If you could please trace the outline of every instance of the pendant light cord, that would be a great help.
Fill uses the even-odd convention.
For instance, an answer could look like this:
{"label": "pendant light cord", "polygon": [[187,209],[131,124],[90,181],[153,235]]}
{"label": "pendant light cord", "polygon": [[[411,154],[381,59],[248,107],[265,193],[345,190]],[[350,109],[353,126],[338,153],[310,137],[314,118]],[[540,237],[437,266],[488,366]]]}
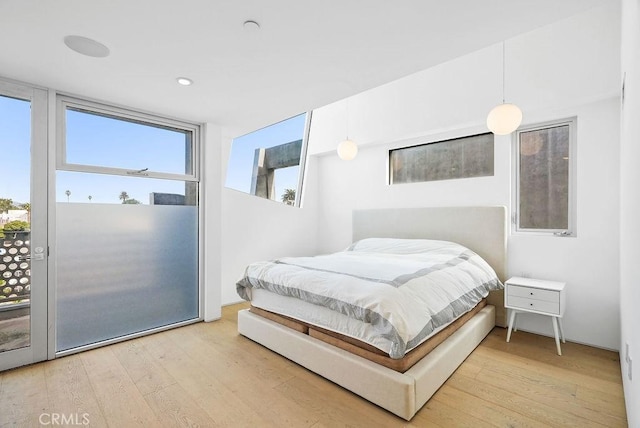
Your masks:
{"label": "pendant light cord", "polygon": [[505,101],[505,77],[506,71],[505,73],[506,68],[505,49],[505,41],[503,41],[502,44],[502,94],[503,92],[502,102],[504,105]]}
{"label": "pendant light cord", "polygon": [[348,112],[349,114],[348,108],[348,104],[349,102],[347,97],[345,100],[345,128],[346,140],[349,140],[349,136],[348,117]]}

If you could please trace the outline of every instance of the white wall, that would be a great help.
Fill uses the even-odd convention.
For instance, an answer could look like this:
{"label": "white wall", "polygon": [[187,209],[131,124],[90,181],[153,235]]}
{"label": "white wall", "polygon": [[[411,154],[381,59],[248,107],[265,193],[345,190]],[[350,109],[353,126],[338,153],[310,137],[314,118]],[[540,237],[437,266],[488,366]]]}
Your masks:
{"label": "white wall", "polygon": [[[306,196],[315,192],[317,181],[315,174],[315,162],[312,158],[306,168],[307,174],[303,191],[303,208],[291,207],[282,203],[252,196],[229,188],[223,188],[221,196],[222,212],[221,246],[223,250],[221,256],[221,296],[223,305],[237,302],[241,300],[236,292],[235,283],[242,277],[245,268],[250,262],[287,256],[297,256],[314,255],[316,251],[317,211],[313,201],[306,200]],[[229,136],[223,138],[221,161],[223,165],[221,173],[224,178],[232,140]]]}
{"label": "white wall", "polygon": [[[315,110],[312,124],[310,154],[332,152],[339,141],[345,138],[345,111],[348,112],[348,134],[360,144],[384,143],[477,126],[485,130],[484,121],[489,110],[502,101],[502,44],[498,44],[379,87],[342,101]],[[525,113],[525,123],[535,113],[561,109],[616,95],[618,91],[617,76],[619,69],[619,3],[615,1],[610,4],[508,40],[505,45],[505,71],[506,101],[518,104]]]}
{"label": "white wall", "polygon": [[201,175],[204,217],[201,221],[203,241],[202,257],[203,263],[203,282],[204,320],[209,321],[220,318],[221,314],[220,274],[221,260],[221,231],[220,227],[221,221],[221,207],[220,203],[221,193],[220,168],[221,127],[208,123],[203,126],[204,138],[204,144],[201,150]]}
{"label": "white wall", "polygon": [[[638,313],[640,306],[640,264],[637,260],[640,256],[640,201],[638,190],[640,183],[640,169],[637,165],[640,157],[640,82],[640,2],[636,0],[624,0],[622,8],[622,72],[626,73],[625,96],[622,114],[621,149],[621,267],[621,363],[629,427],[640,427],[640,317]],[[628,342],[631,357],[634,362],[634,380],[628,378],[628,364],[625,360],[625,347]]]}
{"label": "white wall", "polygon": [[[618,96],[619,62],[619,4],[613,3],[509,40],[506,45],[506,98],[522,107],[526,124],[574,116],[578,117],[577,173],[577,238],[511,235],[509,241],[509,273],[513,275],[525,273],[533,277],[566,281],[568,285],[568,303],[564,323],[568,340],[614,349],[619,348],[619,191],[619,100]],[[495,175],[490,177],[388,186],[386,173],[389,148],[486,131],[484,121],[489,110],[501,100],[502,46],[496,45],[350,98],[347,103],[341,102],[314,111],[310,147],[318,162],[318,192],[314,195],[318,209],[318,251],[327,252],[343,249],[351,240],[351,210],[362,208],[467,205],[505,205],[511,208],[511,137],[495,137]],[[349,136],[360,143],[360,153],[354,161],[342,162],[332,151],[345,134],[345,111],[348,115]],[[521,329],[552,335],[552,327],[547,317],[523,316]]]}

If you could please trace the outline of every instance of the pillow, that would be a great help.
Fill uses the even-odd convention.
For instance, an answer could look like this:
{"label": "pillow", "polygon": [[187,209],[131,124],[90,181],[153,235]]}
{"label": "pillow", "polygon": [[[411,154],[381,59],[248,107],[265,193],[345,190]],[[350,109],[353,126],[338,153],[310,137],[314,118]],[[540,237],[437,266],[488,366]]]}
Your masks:
{"label": "pillow", "polygon": [[452,249],[457,248],[461,251],[468,250],[463,246],[454,242],[437,240],[419,239],[382,238],[365,238],[354,243],[344,251],[354,251],[399,254],[413,254],[427,252],[439,249]]}

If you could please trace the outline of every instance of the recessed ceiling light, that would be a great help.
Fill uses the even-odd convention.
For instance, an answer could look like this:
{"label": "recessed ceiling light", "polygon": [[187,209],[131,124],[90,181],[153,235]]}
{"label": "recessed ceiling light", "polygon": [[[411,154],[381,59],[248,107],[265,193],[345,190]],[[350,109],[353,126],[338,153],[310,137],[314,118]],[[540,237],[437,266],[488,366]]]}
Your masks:
{"label": "recessed ceiling light", "polygon": [[76,52],[86,56],[102,58],[103,57],[107,57],[110,53],[109,48],[102,44],[92,39],[76,35],[69,35],[64,38],[64,42],[67,47]]}
{"label": "recessed ceiling light", "polygon": [[253,20],[248,20],[243,23],[243,27],[245,31],[250,32],[255,32],[259,30],[261,25],[257,22]]}
{"label": "recessed ceiling light", "polygon": [[176,79],[179,84],[184,86],[188,86],[193,84],[193,82],[191,79],[184,77],[179,77]]}

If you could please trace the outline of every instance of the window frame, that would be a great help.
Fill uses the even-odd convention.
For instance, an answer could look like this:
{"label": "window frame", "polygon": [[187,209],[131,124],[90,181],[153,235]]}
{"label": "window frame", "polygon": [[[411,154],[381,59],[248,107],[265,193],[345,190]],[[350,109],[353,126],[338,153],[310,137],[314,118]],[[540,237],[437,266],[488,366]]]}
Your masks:
{"label": "window frame", "polygon": [[[577,116],[572,117],[542,122],[520,127],[512,134],[513,162],[514,167],[512,177],[512,200],[515,202],[512,210],[512,230],[513,234],[532,235],[557,236],[562,237],[577,237],[576,210],[577,201],[576,196],[577,124]],[[567,203],[568,207],[567,218],[568,223],[566,229],[533,229],[520,227],[520,181],[521,177],[520,170],[520,136],[522,133],[559,127],[568,125],[569,129],[568,200]]]}
{"label": "window frame", "polygon": [[[304,183],[306,179],[307,167],[309,161],[308,156],[308,148],[311,129],[311,125],[313,114],[313,110],[308,110],[257,129],[233,138],[232,139],[227,162],[223,188],[243,193],[247,195],[293,207],[302,208],[304,201],[303,188],[304,190]],[[246,191],[233,187],[228,186],[226,182],[228,178],[230,165],[232,157],[234,144],[237,139],[258,132],[262,130],[300,116],[305,115],[305,118],[301,138],[300,160],[298,166],[298,176],[296,182],[296,197],[293,205],[285,204],[277,198],[265,198],[251,193],[251,190]],[[285,144],[299,140],[296,140],[280,143]]]}
{"label": "window frame", "polygon": [[302,208],[303,198],[303,185],[306,179],[306,175],[308,158],[307,156],[309,139],[313,110],[306,111],[304,130],[303,133],[299,169],[298,180],[296,192],[296,197],[293,207]]}
{"label": "window frame", "polygon": [[[58,95],[56,102],[57,106],[56,128],[57,132],[56,145],[56,169],[67,171],[106,174],[133,177],[140,177],[195,182],[200,182],[200,142],[201,134],[200,125],[160,116],[136,111],[121,107],[113,106],[62,95]],[[190,153],[184,153],[191,156],[191,174],[181,174],[147,170],[143,171],[124,168],[72,163],[67,162],[66,153],[66,115],[67,109],[85,111],[89,114],[101,115],[113,119],[139,123],[145,125],[191,132],[191,142]]]}
{"label": "window frame", "polygon": [[386,162],[387,186],[424,183],[431,183],[443,181],[474,179],[476,178],[495,177],[495,137],[493,138],[491,155],[492,163],[492,169],[491,174],[484,175],[464,176],[438,179],[434,180],[427,180],[404,182],[394,182],[393,177],[393,170],[392,153],[396,151],[437,144],[449,143],[470,138],[479,137],[493,134],[489,132],[474,132],[469,134],[453,136],[448,138],[440,139],[435,139],[431,141],[423,141],[416,144],[404,145],[388,149]]}

